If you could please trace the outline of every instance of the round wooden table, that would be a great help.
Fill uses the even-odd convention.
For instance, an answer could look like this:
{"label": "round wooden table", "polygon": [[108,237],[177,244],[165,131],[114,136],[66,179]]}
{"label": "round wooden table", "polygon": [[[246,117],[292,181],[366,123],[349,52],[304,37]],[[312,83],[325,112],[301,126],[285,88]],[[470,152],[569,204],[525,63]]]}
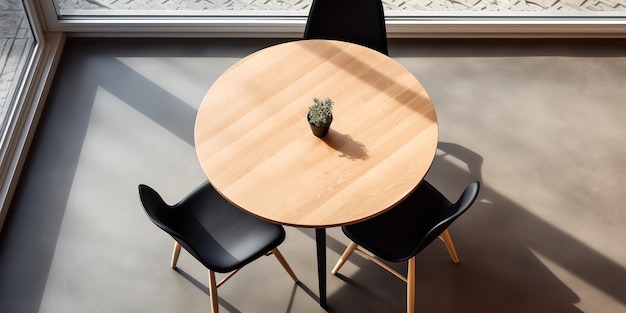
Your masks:
{"label": "round wooden table", "polygon": [[[208,91],[198,112],[195,127],[195,143],[199,161],[211,184],[228,200],[245,211],[264,219],[285,225],[317,228],[318,270],[320,274],[320,305],[325,306],[325,228],[359,222],[380,214],[404,199],[422,181],[434,158],[438,140],[437,118],[431,100],[418,80],[398,62],[381,53],[358,45],[333,40],[302,40],[272,46],[245,57],[221,75]],[[321,139],[312,135],[306,116],[313,97],[331,99],[335,102],[332,126],[328,135]]]}

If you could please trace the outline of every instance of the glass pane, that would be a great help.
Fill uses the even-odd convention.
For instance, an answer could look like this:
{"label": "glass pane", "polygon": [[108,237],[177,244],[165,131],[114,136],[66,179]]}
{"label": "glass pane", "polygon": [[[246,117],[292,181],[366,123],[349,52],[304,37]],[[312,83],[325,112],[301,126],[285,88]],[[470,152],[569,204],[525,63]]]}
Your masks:
{"label": "glass pane", "polygon": [[56,0],[59,11],[72,10],[171,10],[213,10],[217,11],[228,10],[232,11],[241,10],[247,11],[252,10],[307,10],[313,0],[272,0],[268,1],[248,0],[201,0],[197,1],[183,0],[156,1],[150,0],[132,0],[128,1],[108,0]]}
{"label": "glass pane", "polygon": [[14,102],[17,91],[20,87],[26,66],[35,47],[35,42],[34,35],[21,0],[0,0],[0,124],[3,134],[6,123],[6,118],[11,109]]}
{"label": "glass pane", "polygon": [[[142,15],[155,14],[162,15],[168,11],[173,15],[187,14],[204,15],[216,14],[227,11],[248,14],[256,12],[262,15],[263,11],[302,12],[308,12],[312,0],[199,0],[195,1],[183,0],[155,1],[149,0],[54,0],[60,16],[83,15]],[[396,12],[405,14],[413,12],[428,12],[430,17],[437,12],[464,12],[470,15],[484,15],[510,13],[549,12],[561,13],[584,12],[591,14],[605,12],[626,11],[626,0],[607,0],[597,1],[575,0],[500,0],[496,1],[488,0],[382,0],[386,11],[390,14]]]}

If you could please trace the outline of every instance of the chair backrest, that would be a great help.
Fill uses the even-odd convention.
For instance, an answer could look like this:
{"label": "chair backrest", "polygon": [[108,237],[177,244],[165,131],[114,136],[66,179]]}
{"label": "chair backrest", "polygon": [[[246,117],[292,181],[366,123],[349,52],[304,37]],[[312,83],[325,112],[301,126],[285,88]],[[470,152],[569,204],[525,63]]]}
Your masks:
{"label": "chair backrest", "polygon": [[381,0],[313,0],[304,33],[304,39],[331,39],[345,41],[365,46],[378,51],[384,54],[388,54],[386,30],[383,6]]}
{"label": "chair backrest", "polygon": [[258,253],[265,253],[282,242],[285,237],[285,232],[282,226],[264,221],[237,208],[221,196],[209,182],[205,181],[176,204],[168,205],[154,189],[145,185],[139,185],[139,195],[145,211],[152,222],[171,236],[186,250],[206,267],[217,272],[227,272],[240,267],[254,260]]}
{"label": "chair backrest", "polygon": [[173,217],[176,214],[172,211],[172,207],[166,203],[158,193],[152,188],[146,185],[141,184],[138,188],[141,201],[145,211],[151,221],[160,228],[170,234],[174,233],[180,236],[170,225]]}
{"label": "chair backrest", "polygon": [[167,204],[157,192],[152,188],[146,185],[139,185],[139,193],[142,204],[146,213],[151,221],[158,227],[163,230],[171,236],[199,261],[204,263],[199,253],[194,247],[192,243],[202,240],[194,237],[200,237],[207,234],[199,234],[198,236],[194,230],[199,223],[193,211],[193,203],[202,199],[195,200],[203,195],[202,189],[213,187],[206,182],[197,188],[177,204],[172,206]]}
{"label": "chair backrest", "polygon": [[464,191],[456,202],[450,205],[448,212],[438,222],[434,223],[432,227],[424,237],[419,244],[412,255],[415,255],[421,251],[445,231],[455,220],[469,209],[476,199],[478,195],[480,187],[480,183],[478,181],[474,181],[467,186]]}

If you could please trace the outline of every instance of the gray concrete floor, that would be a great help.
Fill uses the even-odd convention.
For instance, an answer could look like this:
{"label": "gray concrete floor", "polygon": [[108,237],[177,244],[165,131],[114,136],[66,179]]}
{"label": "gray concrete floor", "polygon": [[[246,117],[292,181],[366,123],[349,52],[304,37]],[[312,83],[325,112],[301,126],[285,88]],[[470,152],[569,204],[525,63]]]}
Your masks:
{"label": "gray concrete floor", "polygon": [[[417,259],[416,311],[425,312],[624,312],[626,308],[626,270],[624,184],[626,180],[626,111],[623,79],[626,75],[626,43],[614,40],[390,40],[390,55],[404,65],[422,82],[435,104],[440,124],[440,149],[427,178],[453,200],[470,180],[479,179],[484,184],[478,202],[450,228],[462,263],[452,264],[442,243],[434,242]],[[0,312],[209,312],[206,271],[184,251],[177,272],[168,267],[173,240],[149,222],[138,201],[137,184],[146,183],[161,191],[167,201],[175,202],[204,179],[193,148],[193,127],[196,111],[206,90],[221,73],[245,55],[281,40],[192,40],[92,39],[70,38],[0,241]],[[281,249],[305,287],[296,286],[273,258],[262,258],[245,268],[219,290],[221,312],[325,312],[316,303],[317,286],[313,230],[287,227],[287,238]],[[355,255],[338,276],[328,277],[328,312],[405,312],[405,288],[403,282]],[[348,242],[338,228],[328,231],[328,268],[332,266]],[[403,272],[404,263],[393,266]]]}

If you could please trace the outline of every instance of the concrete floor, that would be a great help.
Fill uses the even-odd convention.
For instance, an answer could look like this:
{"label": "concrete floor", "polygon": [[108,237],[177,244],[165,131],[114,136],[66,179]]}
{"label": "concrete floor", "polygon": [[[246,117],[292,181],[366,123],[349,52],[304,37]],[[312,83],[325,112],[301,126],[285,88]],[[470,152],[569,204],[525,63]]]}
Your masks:
{"label": "concrete floor", "polygon": [[[626,312],[626,226],[626,207],[622,201],[626,172],[626,110],[623,80],[626,75],[626,43],[618,40],[390,40],[390,55],[412,71],[428,90],[436,108],[440,124],[440,151],[427,178],[453,200],[470,180],[479,179],[484,184],[478,202],[450,228],[462,263],[452,264],[442,243],[436,241],[417,258],[416,312]],[[207,88],[228,67],[251,52],[283,40],[236,40],[230,39],[194,40],[90,39],[70,38],[11,210],[0,238],[0,312],[209,312],[206,271],[190,255],[182,252],[179,272],[168,268],[172,240],[148,221],[138,200],[137,185],[142,182],[157,188],[168,202],[175,202],[204,179],[193,148],[193,127],[196,111]],[[287,227],[287,239],[280,248],[305,286],[296,286],[273,258],[262,258],[245,268],[219,290],[221,312],[325,312],[316,303],[317,286],[313,230]],[[337,276],[328,277],[328,312],[405,312],[405,284],[356,255]],[[328,230],[328,270],[348,243],[339,228]],[[392,266],[404,272],[404,263]]]}

